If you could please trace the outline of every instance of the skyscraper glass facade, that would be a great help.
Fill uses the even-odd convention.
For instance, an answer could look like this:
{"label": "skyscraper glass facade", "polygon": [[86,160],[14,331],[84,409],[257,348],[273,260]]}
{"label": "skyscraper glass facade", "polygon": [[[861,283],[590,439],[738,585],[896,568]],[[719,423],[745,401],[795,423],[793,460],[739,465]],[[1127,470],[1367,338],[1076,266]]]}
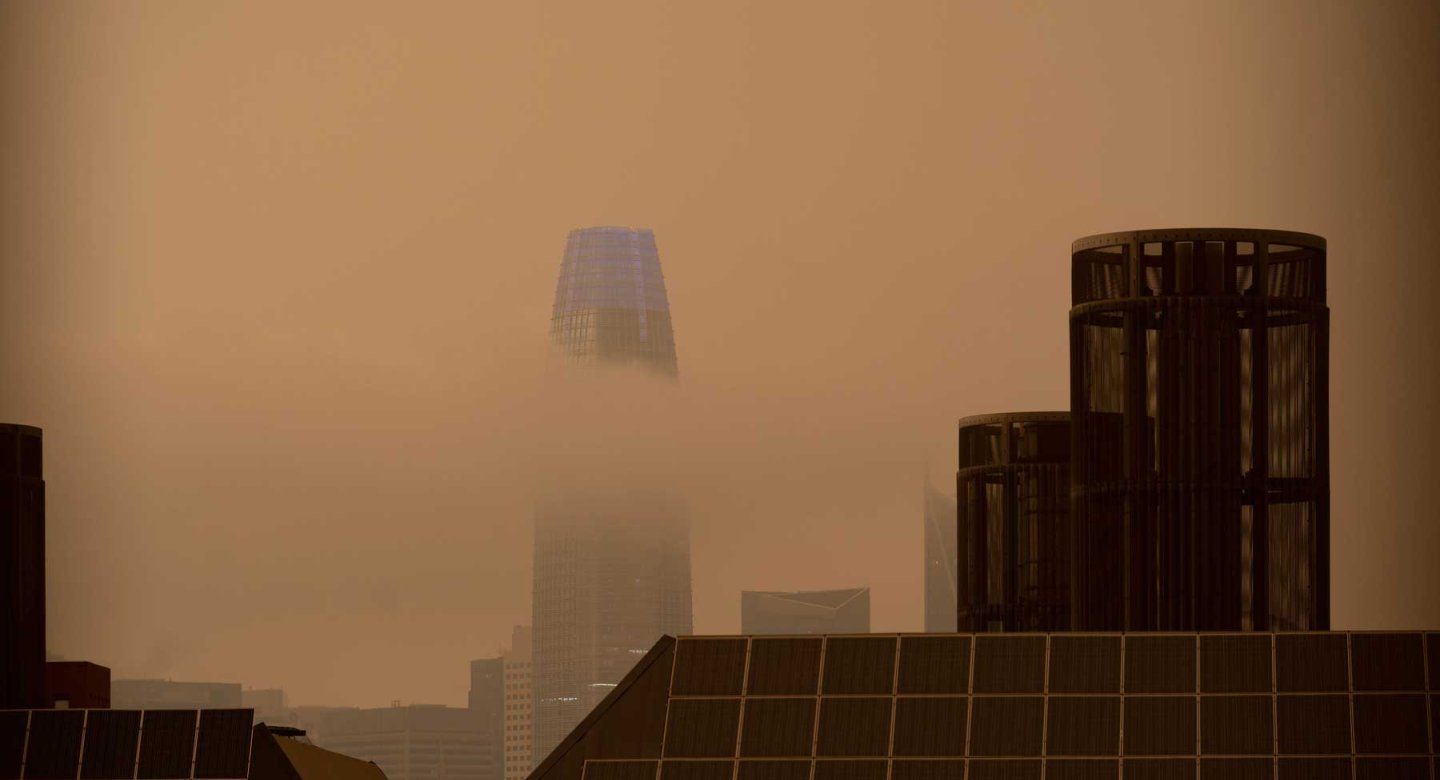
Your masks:
{"label": "skyscraper glass facade", "polygon": [[559,356],[568,363],[587,365],[631,365],[674,376],[677,372],[676,352],[666,290],[652,230],[617,227],[594,227],[570,231],[556,289],[551,326],[551,340]]}

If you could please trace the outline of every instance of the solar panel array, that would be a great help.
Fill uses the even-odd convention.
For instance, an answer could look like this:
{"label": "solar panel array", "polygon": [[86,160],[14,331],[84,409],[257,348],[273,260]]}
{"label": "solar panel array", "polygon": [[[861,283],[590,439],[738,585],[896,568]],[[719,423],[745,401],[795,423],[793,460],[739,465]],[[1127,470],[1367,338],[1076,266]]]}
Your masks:
{"label": "solar panel array", "polygon": [[253,716],[252,709],[160,710],[0,710],[0,780],[229,780],[247,777]]}
{"label": "solar panel array", "polygon": [[[633,703],[622,692],[565,754],[541,766],[536,780],[561,780],[578,769],[586,780],[1084,780],[1101,778],[1208,779],[1440,778],[1435,756],[1440,739],[1440,633],[1167,634],[887,635],[812,637],[684,637],[659,661],[631,683]],[[639,716],[646,710],[663,709],[663,718]],[[668,697],[645,692],[668,684]]]}

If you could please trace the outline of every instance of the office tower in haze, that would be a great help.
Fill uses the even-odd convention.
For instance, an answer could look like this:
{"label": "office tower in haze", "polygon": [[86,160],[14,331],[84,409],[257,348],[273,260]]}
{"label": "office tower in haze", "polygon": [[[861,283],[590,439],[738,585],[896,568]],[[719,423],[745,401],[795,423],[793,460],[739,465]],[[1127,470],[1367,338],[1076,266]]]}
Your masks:
{"label": "office tower in haze", "polygon": [[45,501],[42,465],[42,430],[22,425],[0,424],[0,708],[48,707],[46,683],[45,554]]}
{"label": "office tower in haze", "polygon": [[567,363],[586,365],[631,365],[673,376],[677,373],[676,353],[667,294],[652,230],[615,227],[592,227],[570,231],[556,288],[551,325],[551,341],[558,355]]}
{"label": "office tower in haze", "polygon": [[953,497],[933,488],[927,479],[924,491],[924,603],[926,632],[952,632],[956,629],[957,609],[957,507]]}
{"label": "office tower in haze", "polygon": [[513,630],[511,648],[503,655],[504,687],[504,725],[503,758],[505,780],[525,780],[533,766],[533,693],[532,634],[530,626],[517,626]]}
{"label": "office tower in haze", "polygon": [[[692,632],[689,530],[682,505],[673,490],[652,475],[619,471],[611,464],[597,463],[594,472],[553,474],[536,511],[533,569],[534,717],[532,748],[538,755],[548,753],[634,666],[661,635]],[[566,366],[634,367],[650,372],[655,381],[671,381],[676,375],[676,355],[668,303],[653,233],[647,229],[602,227],[574,230],[569,234],[557,284],[551,328],[552,348]]]}
{"label": "office tower in haze", "polygon": [[847,589],[801,592],[776,592],[742,591],[741,598],[742,632],[746,634],[832,634],[867,633],[870,629],[870,589],[865,587]]}
{"label": "office tower in haze", "polygon": [[1076,451],[1073,455],[1075,627],[1082,630],[1168,631],[1299,630],[1329,628],[1328,309],[1326,305],[1326,241],[1309,234],[1253,229],[1181,229],[1113,233],[1082,238],[1072,244],[1071,393]]}

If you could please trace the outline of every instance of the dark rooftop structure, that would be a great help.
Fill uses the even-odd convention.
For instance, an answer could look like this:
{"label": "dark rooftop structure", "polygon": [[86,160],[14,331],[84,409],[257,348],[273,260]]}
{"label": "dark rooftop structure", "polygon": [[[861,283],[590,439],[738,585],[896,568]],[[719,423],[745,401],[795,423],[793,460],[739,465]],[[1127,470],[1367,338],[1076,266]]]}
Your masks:
{"label": "dark rooftop structure", "polygon": [[41,429],[24,425],[0,424],[0,707],[49,707],[46,685],[45,546],[45,487],[43,479],[43,435]]}
{"label": "dark rooftop structure", "polygon": [[56,709],[52,710],[0,710],[0,780],[282,780],[384,780],[385,776],[375,765],[310,745],[291,730],[272,730],[264,724],[253,724],[253,709],[159,710]]}
{"label": "dark rooftop structure", "polygon": [[933,634],[663,638],[621,683],[532,773],[531,780],[933,780],[1145,778],[1310,779],[1431,778],[1440,734],[1440,633],[1249,633],[1036,634]]}

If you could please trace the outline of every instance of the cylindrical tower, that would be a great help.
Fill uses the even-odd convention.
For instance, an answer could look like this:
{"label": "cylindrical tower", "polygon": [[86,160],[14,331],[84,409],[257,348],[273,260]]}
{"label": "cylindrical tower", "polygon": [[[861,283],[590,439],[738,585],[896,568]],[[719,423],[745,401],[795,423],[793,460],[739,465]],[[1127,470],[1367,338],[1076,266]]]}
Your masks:
{"label": "cylindrical tower", "polygon": [[46,650],[45,589],[45,524],[41,429],[22,425],[0,424],[0,708],[49,707],[45,679]]}
{"label": "cylindrical tower", "polygon": [[1072,244],[1071,387],[1073,422],[1073,621],[1079,630],[1242,630],[1329,629],[1328,321],[1324,238],[1308,234],[1251,229],[1177,229],[1113,233],[1082,238]]}
{"label": "cylindrical tower", "polygon": [[957,474],[958,553],[957,558],[957,625],[959,631],[1052,631],[1069,629],[1068,539],[1070,415],[1064,412],[1029,412],[967,417],[959,421],[959,470]]}

